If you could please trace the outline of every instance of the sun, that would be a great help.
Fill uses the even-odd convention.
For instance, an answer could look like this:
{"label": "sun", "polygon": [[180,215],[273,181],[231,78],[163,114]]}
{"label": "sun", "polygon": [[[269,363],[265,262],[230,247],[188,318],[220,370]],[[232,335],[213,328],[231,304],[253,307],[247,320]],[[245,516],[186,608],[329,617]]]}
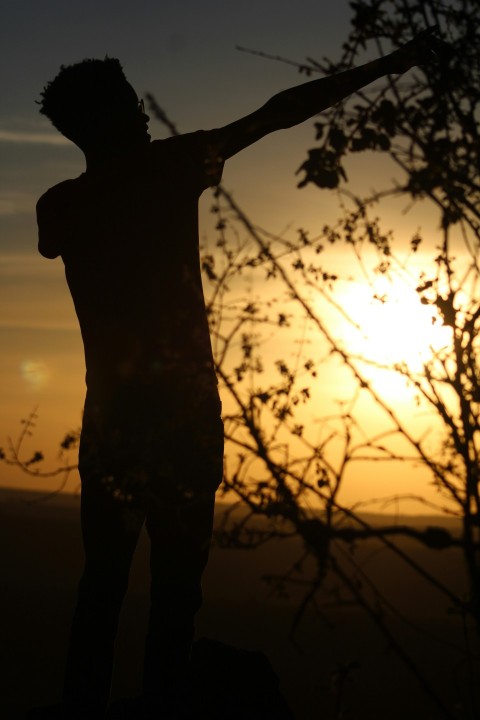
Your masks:
{"label": "sun", "polygon": [[444,325],[435,306],[422,304],[414,286],[401,281],[392,281],[381,275],[370,285],[355,285],[348,290],[342,299],[343,308],[355,323],[357,327],[347,327],[343,335],[346,346],[349,352],[367,359],[372,363],[389,368],[399,364],[404,364],[412,374],[421,372],[426,362],[430,361],[439,351],[451,345],[452,329]]}

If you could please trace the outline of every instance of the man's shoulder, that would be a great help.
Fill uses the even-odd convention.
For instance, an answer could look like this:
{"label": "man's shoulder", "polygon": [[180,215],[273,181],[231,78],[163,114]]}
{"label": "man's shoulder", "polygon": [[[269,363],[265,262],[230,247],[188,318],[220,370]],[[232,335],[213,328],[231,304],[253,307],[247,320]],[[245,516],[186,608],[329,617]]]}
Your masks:
{"label": "man's shoulder", "polygon": [[68,179],[57,184],[48,189],[37,201],[37,213],[47,210],[63,204],[76,193],[81,182],[81,177],[73,179]]}
{"label": "man's shoulder", "polygon": [[217,148],[219,137],[219,129],[200,130],[170,137],[165,139],[152,141],[150,145],[153,156],[162,159],[168,158],[178,163],[177,168],[180,174],[185,171],[193,172],[193,177],[196,177],[200,189],[204,189],[210,186],[216,185],[220,182],[223,169],[223,161],[219,156]]}
{"label": "man's shoulder", "polygon": [[219,131],[217,129],[205,130],[200,129],[192,132],[170,136],[166,138],[153,140],[149,145],[153,152],[159,152],[168,150],[182,152],[189,152],[196,151],[201,153],[205,152],[216,138]]}

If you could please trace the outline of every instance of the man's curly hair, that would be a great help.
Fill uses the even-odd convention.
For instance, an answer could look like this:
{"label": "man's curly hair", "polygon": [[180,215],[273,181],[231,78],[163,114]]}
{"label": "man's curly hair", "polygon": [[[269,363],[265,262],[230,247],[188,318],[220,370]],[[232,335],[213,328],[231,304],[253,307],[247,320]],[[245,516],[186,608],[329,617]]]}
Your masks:
{"label": "man's curly hair", "polygon": [[98,106],[104,104],[106,99],[118,85],[127,82],[121,65],[118,59],[106,57],[104,60],[96,59],[87,59],[69,66],[61,66],[60,71],[56,77],[45,86],[41,94],[40,112],[48,117],[54,126],[62,133],[68,136],[72,128],[76,127],[79,118],[94,110]]}

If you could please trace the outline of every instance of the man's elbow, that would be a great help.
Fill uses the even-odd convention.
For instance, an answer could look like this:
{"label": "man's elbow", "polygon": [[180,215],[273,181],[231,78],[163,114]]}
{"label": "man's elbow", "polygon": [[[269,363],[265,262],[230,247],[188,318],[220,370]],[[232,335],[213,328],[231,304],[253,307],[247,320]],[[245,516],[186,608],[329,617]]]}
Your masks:
{"label": "man's elbow", "polygon": [[39,222],[38,237],[38,252],[44,257],[48,259],[56,259],[61,253],[60,244],[54,233],[50,232],[46,232],[44,227]]}

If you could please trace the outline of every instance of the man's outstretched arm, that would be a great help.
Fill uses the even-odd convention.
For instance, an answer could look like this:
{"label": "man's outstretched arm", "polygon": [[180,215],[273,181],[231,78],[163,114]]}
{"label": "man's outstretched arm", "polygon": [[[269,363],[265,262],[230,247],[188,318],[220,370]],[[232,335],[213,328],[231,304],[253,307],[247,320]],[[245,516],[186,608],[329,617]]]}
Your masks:
{"label": "man's outstretched arm", "polygon": [[263,106],[253,113],[218,130],[219,140],[215,150],[221,159],[227,159],[271,132],[297,125],[314,116],[381,77],[392,74],[400,74],[415,66],[423,63],[440,51],[443,43],[433,36],[433,28],[421,33],[410,42],[388,55],[363,65],[335,75],[311,81],[281,92],[274,96]]}

